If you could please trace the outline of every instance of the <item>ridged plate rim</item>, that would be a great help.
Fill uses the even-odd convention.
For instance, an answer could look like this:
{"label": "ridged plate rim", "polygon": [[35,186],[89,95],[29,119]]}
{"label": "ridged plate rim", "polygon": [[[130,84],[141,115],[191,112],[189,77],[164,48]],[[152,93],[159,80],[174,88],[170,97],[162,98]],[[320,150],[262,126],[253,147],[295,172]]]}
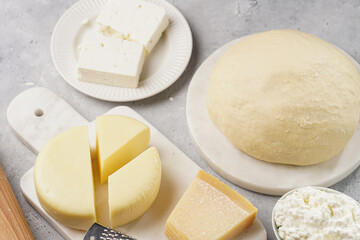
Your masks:
{"label": "ridged plate rim", "polygon": [[190,28],[184,16],[172,5],[164,0],[146,0],[162,7],[166,10],[170,23],[166,31],[167,38],[170,43],[170,47],[168,61],[161,66],[160,69],[156,69],[156,73],[143,80],[138,88],[124,88],[77,81],[77,60],[73,53],[73,47],[77,32],[80,30],[81,22],[85,19],[99,13],[102,7],[106,4],[107,0],[81,0],[69,8],[59,19],[53,31],[50,45],[51,57],[58,72],[72,87],[85,94],[98,99],[116,102],[126,102],[139,100],[150,97],[166,89],[179,78],[187,66],[191,56],[193,44],[192,36]]}

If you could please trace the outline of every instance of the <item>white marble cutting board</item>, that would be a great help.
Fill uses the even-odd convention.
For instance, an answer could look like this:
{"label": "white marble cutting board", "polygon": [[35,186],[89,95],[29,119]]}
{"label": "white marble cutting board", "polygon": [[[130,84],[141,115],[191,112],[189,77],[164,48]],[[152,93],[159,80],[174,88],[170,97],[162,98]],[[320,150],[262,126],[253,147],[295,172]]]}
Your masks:
{"label": "white marble cutting board", "polygon": [[[148,211],[140,218],[117,229],[138,239],[166,239],[163,233],[166,219],[200,168],[155,128],[138,114],[130,108],[122,106],[114,108],[104,114],[119,114],[129,116],[137,119],[145,123],[150,127],[151,135],[151,140],[150,144],[157,147],[161,157],[163,170],[162,181],[159,193],[154,203]],[[62,99],[50,91],[44,88],[31,88],[18,95],[11,103],[8,108],[7,116],[9,124],[21,141],[27,146],[36,154],[37,154],[45,143],[53,136],[69,128],[82,125],[89,125],[90,141],[92,151],[95,150],[94,122],[90,123],[86,120],[68,104]],[[33,179],[33,167],[22,178],[20,183],[23,194],[29,203],[66,239],[83,239],[85,232],[69,228],[64,226],[53,219],[46,213],[39,203],[35,191]],[[238,240],[265,240],[267,237],[265,229],[259,220],[256,220],[253,226],[235,239]]]}
{"label": "white marble cutting board", "polygon": [[[305,186],[312,185],[326,187],[332,185],[346,177],[360,165],[360,126],[359,124],[353,136],[341,153],[328,161],[316,165],[308,166],[295,166],[271,163],[259,160],[250,156],[233,146],[211,120],[208,114],[206,106],[206,99],[210,76],[212,69],[219,58],[231,47],[246,37],[246,36],[230,42],[221,47],[206,59],[199,68],[193,77],[190,84],[187,95],[186,112],[189,131],[195,146],[203,157],[213,169],[223,177],[235,184],[242,187],[256,192],[273,195],[281,195],[295,188]],[[360,71],[360,66],[352,57],[348,56]]]}

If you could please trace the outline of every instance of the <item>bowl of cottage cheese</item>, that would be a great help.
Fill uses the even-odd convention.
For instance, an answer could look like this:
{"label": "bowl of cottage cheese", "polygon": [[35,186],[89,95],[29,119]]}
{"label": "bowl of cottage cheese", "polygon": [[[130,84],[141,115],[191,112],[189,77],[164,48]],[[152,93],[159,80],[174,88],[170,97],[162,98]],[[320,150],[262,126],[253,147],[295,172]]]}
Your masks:
{"label": "bowl of cottage cheese", "polygon": [[318,240],[326,240],[339,239],[356,240],[360,240],[360,206],[359,202],[344,194],[328,188],[320,187],[313,187],[309,186],[295,189],[287,193],[280,198],[274,207],[272,214],[272,224],[274,232],[278,240],[295,240],[299,239]]}

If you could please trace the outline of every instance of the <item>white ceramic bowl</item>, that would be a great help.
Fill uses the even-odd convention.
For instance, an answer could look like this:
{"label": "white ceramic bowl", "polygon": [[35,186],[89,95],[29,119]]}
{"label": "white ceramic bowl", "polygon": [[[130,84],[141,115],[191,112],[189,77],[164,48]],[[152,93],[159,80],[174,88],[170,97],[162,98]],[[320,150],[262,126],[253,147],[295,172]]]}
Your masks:
{"label": "white ceramic bowl", "polygon": [[[284,199],[288,196],[297,191],[300,189],[304,188],[305,187],[301,187],[292,190],[286,193],[278,200],[273,209],[271,218],[272,220],[272,224],[273,230],[277,239],[278,240],[284,240],[279,236],[278,229],[275,223],[274,216],[275,210],[280,200]],[[355,200],[349,196],[345,194],[335,190],[328,188],[325,187],[311,186],[312,188],[324,191],[325,192],[336,194],[338,194],[346,196],[352,199],[359,205],[360,208],[360,203]]]}

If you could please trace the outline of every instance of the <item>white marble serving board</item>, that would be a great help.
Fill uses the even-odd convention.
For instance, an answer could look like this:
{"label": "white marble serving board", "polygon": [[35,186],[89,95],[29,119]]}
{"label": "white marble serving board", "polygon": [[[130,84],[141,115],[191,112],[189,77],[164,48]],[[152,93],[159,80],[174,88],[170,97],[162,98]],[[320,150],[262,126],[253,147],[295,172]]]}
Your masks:
{"label": "white marble serving board", "polygon": [[[309,185],[313,185],[325,187],[332,185],[346,177],[360,165],[360,127],[358,126],[353,136],[345,148],[341,153],[330,160],[320,164],[309,166],[295,166],[280,164],[269,163],[252,157],[241,151],[232,145],[211,120],[208,114],[206,106],[206,99],[210,76],[212,69],[219,58],[230,48],[247,36],[231,41],[220,48],[204,61],[193,77],[190,84],[187,95],[186,112],[189,131],[195,146],[202,156],[213,169],[223,177],[235,184],[241,187],[260,193],[274,195],[281,195],[295,188]],[[352,58],[348,55],[353,61],[359,70],[360,68],[359,64]]]}
{"label": "white marble serving board", "polygon": [[[180,150],[165,137],[153,126],[134,111],[127,107],[121,106],[112,109],[104,114],[119,114],[129,116],[139,120],[145,123],[150,127],[151,135],[150,145],[156,146],[161,157],[163,170],[160,191],[154,203],[148,211],[140,218],[117,229],[138,239],[165,239],[164,233],[164,226],[167,218],[178,201],[197,173],[200,168]],[[84,118],[62,99],[55,94],[48,90],[43,88],[32,88],[23,92],[14,99],[9,106],[7,115],[10,126],[21,140],[36,154],[37,154],[43,145],[53,136],[69,128],[82,125],[89,125],[90,141],[91,147],[93,152],[95,147],[94,122],[88,123]],[[48,215],[41,206],[36,195],[33,179],[33,167],[22,178],[20,183],[22,192],[29,203],[66,239],[83,239],[85,232],[66,227],[59,223]],[[256,219],[255,224],[235,240],[265,240],[267,237],[266,232],[260,221]],[[35,115],[43,112],[41,118]]]}

